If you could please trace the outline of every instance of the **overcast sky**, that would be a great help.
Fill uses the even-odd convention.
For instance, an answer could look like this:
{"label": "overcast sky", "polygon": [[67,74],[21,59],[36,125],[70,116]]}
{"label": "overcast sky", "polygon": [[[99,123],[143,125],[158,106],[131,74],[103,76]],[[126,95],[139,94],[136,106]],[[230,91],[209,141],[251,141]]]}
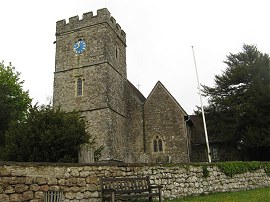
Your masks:
{"label": "overcast sky", "polygon": [[127,34],[127,68],[128,78],[135,86],[140,85],[139,90],[147,97],[157,81],[161,81],[188,114],[192,114],[195,108],[201,104],[198,93],[196,76],[191,46],[194,46],[195,55],[201,84],[213,85],[214,75],[221,74],[226,67],[223,62],[229,53],[236,53],[240,51],[244,43],[257,45],[258,49],[265,53],[270,53],[270,0],[264,0],[155,0],[38,0],[9,0],[0,2],[0,60],[4,60],[6,65],[11,62],[21,74],[21,79],[25,80],[24,89],[29,91],[30,97],[42,104],[46,104],[53,93],[53,84],[55,49],[55,33],[56,21],[68,18],[77,15],[81,18],[83,13],[93,11],[96,15],[96,10],[106,7]]}

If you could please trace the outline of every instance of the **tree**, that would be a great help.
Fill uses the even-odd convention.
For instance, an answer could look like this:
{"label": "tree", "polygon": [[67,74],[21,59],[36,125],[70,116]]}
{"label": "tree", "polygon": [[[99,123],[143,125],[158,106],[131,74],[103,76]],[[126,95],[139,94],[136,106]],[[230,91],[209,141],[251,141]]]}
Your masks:
{"label": "tree", "polygon": [[0,152],[3,160],[14,161],[50,162],[78,162],[78,150],[81,144],[87,143],[89,139],[88,135],[86,134],[84,122],[80,118],[77,113],[66,113],[59,110],[61,109],[53,109],[50,105],[38,107],[36,104],[35,106],[29,108],[29,112],[24,120],[20,122],[13,122],[12,125],[6,133],[6,140],[5,147]]}
{"label": "tree", "polygon": [[6,130],[7,130],[11,121],[18,121],[22,119],[31,103],[28,92],[23,90],[22,86],[24,82],[20,80],[20,73],[16,72],[14,67],[10,64],[7,66],[5,66],[3,60],[0,64],[0,147],[5,143],[4,134]]}
{"label": "tree", "polygon": [[208,105],[205,110],[210,133],[218,135],[219,139],[232,144],[241,149],[244,159],[251,160],[270,160],[270,118],[269,114],[270,110],[270,59],[268,54],[260,53],[255,45],[243,45],[243,51],[236,54],[230,53],[224,62],[227,66],[226,70],[220,75],[215,75],[215,86],[213,87],[203,86],[203,94],[208,97]]}

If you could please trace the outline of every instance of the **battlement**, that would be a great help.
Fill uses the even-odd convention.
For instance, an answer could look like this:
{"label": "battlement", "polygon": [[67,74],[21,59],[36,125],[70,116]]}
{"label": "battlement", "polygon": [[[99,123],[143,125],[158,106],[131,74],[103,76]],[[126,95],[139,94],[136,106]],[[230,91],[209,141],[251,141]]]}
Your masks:
{"label": "battlement", "polygon": [[126,33],[122,30],[120,26],[116,21],[111,15],[108,9],[104,8],[102,9],[97,10],[97,15],[93,16],[93,12],[88,12],[83,14],[82,19],[79,19],[79,16],[76,16],[70,17],[68,22],[67,23],[65,19],[56,22],[56,35],[59,35],[68,32],[80,29],[86,27],[105,22],[109,24],[110,26],[117,34],[123,41],[125,44],[126,40]]}

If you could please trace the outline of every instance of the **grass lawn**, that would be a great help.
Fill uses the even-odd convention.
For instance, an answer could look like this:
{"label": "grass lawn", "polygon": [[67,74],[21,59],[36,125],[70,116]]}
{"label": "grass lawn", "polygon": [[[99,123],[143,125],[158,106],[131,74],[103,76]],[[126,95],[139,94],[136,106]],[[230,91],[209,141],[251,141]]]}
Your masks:
{"label": "grass lawn", "polygon": [[[211,194],[202,196],[191,196],[180,199],[171,200],[170,202],[270,202],[270,187],[266,188],[263,188],[245,191],[236,192],[218,193]],[[165,200],[166,202],[170,200]]]}

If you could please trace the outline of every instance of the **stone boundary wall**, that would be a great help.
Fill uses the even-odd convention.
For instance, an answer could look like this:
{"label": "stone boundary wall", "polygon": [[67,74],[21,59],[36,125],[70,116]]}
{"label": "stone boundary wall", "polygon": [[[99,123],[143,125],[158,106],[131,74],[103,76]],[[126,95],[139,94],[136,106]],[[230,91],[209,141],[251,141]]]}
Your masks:
{"label": "stone boundary wall", "polygon": [[100,188],[99,181],[100,177],[117,177],[140,176],[150,176],[152,183],[163,185],[163,192],[164,198],[170,199],[177,198],[193,194],[199,194],[206,193],[244,190],[270,186],[270,178],[262,168],[254,172],[249,172],[242,174],[235,175],[232,177],[227,176],[220,171],[218,167],[208,164],[209,177],[203,177],[203,166],[187,165],[172,165],[168,166],[162,165],[132,164],[118,164],[114,163],[106,164],[64,164],[42,163],[14,163],[0,162],[0,202],[18,201],[43,202],[44,193],[49,190],[63,190],[64,202],[84,202],[89,201],[93,202],[100,201]]}

